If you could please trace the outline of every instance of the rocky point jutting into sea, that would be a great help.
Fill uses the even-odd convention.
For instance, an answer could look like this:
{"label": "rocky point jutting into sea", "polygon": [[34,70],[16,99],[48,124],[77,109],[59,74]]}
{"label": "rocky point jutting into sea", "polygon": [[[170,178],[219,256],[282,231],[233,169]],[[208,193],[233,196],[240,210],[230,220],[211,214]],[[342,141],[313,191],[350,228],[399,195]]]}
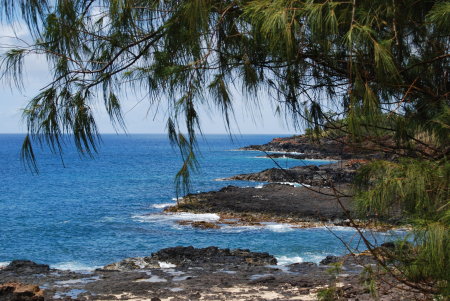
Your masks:
{"label": "rocky point jutting into sea", "polygon": [[[265,145],[252,145],[241,149],[246,150],[256,150],[264,152],[264,157],[271,158],[287,157],[296,159],[335,160],[335,163],[320,165],[301,165],[290,168],[283,168],[279,166],[258,172],[246,174],[241,174],[226,178],[216,179],[220,181],[228,181],[233,180],[269,183],[258,187],[242,187],[228,186],[216,191],[205,192],[187,195],[175,206],[167,208],[166,212],[216,213],[222,217],[216,223],[216,227],[222,223],[241,225],[258,225],[262,222],[279,222],[291,224],[301,227],[315,227],[319,225],[349,226],[351,220],[363,227],[386,229],[398,224],[401,216],[395,216],[389,220],[382,221],[378,220],[371,224],[366,220],[359,220],[352,199],[352,189],[351,185],[358,168],[372,158],[378,158],[386,155],[380,152],[364,151],[356,146],[350,147],[340,142],[325,140],[312,143],[310,139],[304,136],[295,136],[287,138],[277,138]],[[204,227],[212,227],[215,225],[202,223],[193,223],[193,226]]]}
{"label": "rocky point jutting into sea", "polygon": [[[376,269],[376,262],[369,252],[339,256],[328,256],[318,263],[303,262],[286,265],[277,265],[276,257],[264,252],[255,252],[245,249],[227,249],[215,247],[199,248],[174,246],[150,254],[146,257],[133,257],[90,271],[74,271],[51,268],[44,263],[16,260],[0,269],[0,300],[226,300],[317,300],[318,293],[328,288],[340,291],[340,296],[345,300],[371,300],[372,296],[368,284],[371,280],[365,272],[367,266]],[[165,209],[166,214],[177,212],[210,213],[218,214],[220,218],[213,222],[180,220],[180,224],[213,231],[221,227],[262,227],[272,223],[276,225],[287,224],[292,227],[349,226],[355,215],[351,194],[351,183],[357,169],[369,159],[382,155],[375,153],[365,153],[345,148],[333,143],[322,145],[311,144],[305,137],[298,136],[291,138],[277,139],[265,145],[253,145],[245,149],[260,150],[271,156],[284,156],[303,159],[332,159],[338,162],[319,166],[299,166],[288,169],[277,167],[254,173],[236,175],[223,180],[234,180],[264,182],[268,184],[255,187],[242,187],[228,186],[216,191],[198,193],[185,196],[177,205]],[[378,299],[383,300],[408,300],[425,297],[404,290],[403,285],[387,275],[383,282],[379,283]],[[374,250],[379,253],[390,249],[393,245],[388,243]],[[361,220],[357,224],[364,225],[365,221]]]}

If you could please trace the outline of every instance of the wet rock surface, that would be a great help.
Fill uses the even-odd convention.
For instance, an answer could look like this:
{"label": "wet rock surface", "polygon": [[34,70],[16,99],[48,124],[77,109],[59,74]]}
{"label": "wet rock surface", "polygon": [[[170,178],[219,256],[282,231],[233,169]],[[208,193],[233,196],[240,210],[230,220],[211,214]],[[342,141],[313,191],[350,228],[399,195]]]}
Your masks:
{"label": "wet rock surface", "polygon": [[[164,264],[140,266],[141,262],[136,262],[136,258],[122,261],[130,263],[135,261],[133,269],[129,266],[124,270],[106,269],[109,265],[104,268],[89,272],[76,272],[51,269],[43,274],[35,274],[31,269],[26,272],[22,270],[14,271],[14,265],[0,270],[0,283],[18,282],[29,291],[37,295],[39,299],[10,299],[10,284],[0,285],[0,300],[151,300],[306,300],[317,300],[316,295],[318,290],[339,284],[340,293],[344,300],[373,300],[366,287],[361,282],[361,272],[364,265],[373,265],[374,261],[368,255],[335,257],[343,265],[337,274],[330,273],[331,266],[306,262],[283,266],[274,265],[274,257],[265,253],[254,253],[247,250],[231,250],[212,247],[200,249],[189,247],[175,247],[161,250],[141,260],[155,263],[159,260],[165,260]],[[413,295],[407,291],[393,289],[382,290],[378,300],[409,300],[423,296]],[[7,287],[2,291],[1,287]]]}

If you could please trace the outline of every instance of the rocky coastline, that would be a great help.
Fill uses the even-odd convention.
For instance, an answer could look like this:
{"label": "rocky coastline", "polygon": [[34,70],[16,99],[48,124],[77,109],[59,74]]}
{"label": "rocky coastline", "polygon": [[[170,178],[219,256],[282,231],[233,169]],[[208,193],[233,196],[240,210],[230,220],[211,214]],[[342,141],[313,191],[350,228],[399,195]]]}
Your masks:
{"label": "rocky coastline", "polygon": [[337,226],[347,226],[356,225],[377,230],[384,230],[394,228],[401,224],[400,218],[394,218],[390,220],[362,220],[358,219],[357,209],[352,198],[352,183],[358,169],[371,159],[381,157],[382,153],[363,151],[357,146],[350,147],[336,141],[325,140],[314,143],[308,138],[304,136],[294,136],[286,138],[276,138],[264,145],[252,145],[239,150],[260,151],[265,152],[265,157],[277,158],[281,156],[296,159],[308,159],[334,161],[323,165],[300,165],[286,169],[278,166],[258,172],[236,175],[225,178],[215,179],[219,181],[237,181],[260,182],[267,183],[256,187],[245,187],[227,186],[217,191],[202,192],[188,195],[178,201],[176,205],[165,209],[166,213],[186,212],[197,213],[214,213],[219,215],[220,219],[215,222],[202,223],[185,221],[179,221],[184,225],[188,224],[200,228],[220,228],[222,224],[231,225],[261,225],[268,222],[286,223],[298,227]]}
{"label": "rocky coastline", "polygon": [[276,138],[266,144],[258,145],[252,145],[241,148],[240,150],[244,150],[261,151],[267,153],[272,153],[271,156],[285,156],[297,159],[339,160],[361,159],[385,158],[389,155],[380,150],[369,142],[356,143],[351,141],[348,137],[344,136],[333,139],[324,139],[326,138],[313,139],[305,135],[291,136],[293,137]]}
{"label": "rocky coastline", "polygon": [[[198,249],[191,247],[175,247],[161,250],[147,257],[129,258],[93,271],[76,272],[53,269],[46,265],[22,260],[16,260],[0,270],[0,300],[5,301],[84,300],[147,300],[152,301],[189,300],[316,300],[322,291],[336,290],[343,300],[373,300],[372,296],[361,273],[366,265],[375,265],[372,257],[366,254],[350,255],[340,257],[330,256],[318,264],[309,262],[298,263],[285,266],[276,265],[276,258],[266,253],[258,253],[240,249],[232,250],[213,247]],[[379,300],[411,300],[419,296],[404,290],[400,284],[393,288],[386,284],[380,282]]]}
{"label": "rocky coastline", "polygon": [[[160,250],[146,257],[128,258],[93,271],[76,272],[53,269],[46,265],[29,261],[17,260],[0,269],[0,301],[87,300],[149,300],[154,301],[201,300],[317,300],[321,292],[332,291],[339,295],[342,300],[374,300],[363,272],[368,266],[376,269],[376,263],[369,253],[337,257],[328,255],[320,264],[306,262],[280,266],[272,255],[239,249],[233,250],[211,247],[199,249],[192,247],[174,247]],[[325,225],[350,226],[350,220],[359,223],[351,196],[351,183],[359,167],[370,159],[381,155],[376,153],[360,152],[356,149],[350,149],[336,142],[313,144],[302,135],[288,138],[278,138],[264,145],[246,147],[242,149],[264,151],[266,156],[283,156],[299,159],[337,160],[333,163],[319,166],[299,166],[288,169],[276,167],[259,172],[236,175],[222,180],[256,181],[268,183],[257,187],[243,187],[228,186],[216,191],[190,194],[179,200],[177,205],[164,209],[168,215],[177,212],[214,213],[221,217],[216,222],[188,221],[178,221],[182,224],[204,229],[216,229],[224,225],[239,226],[243,225],[262,226],[271,222],[288,224],[294,227],[313,227]],[[402,288],[402,283],[396,283],[394,288],[380,281],[378,295],[379,300],[410,300],[414,296]],[[392,226],[381,224],[373,225],[361,221],[361,226],[382,229]],[[396,281],[388,277],[392,284]]]}

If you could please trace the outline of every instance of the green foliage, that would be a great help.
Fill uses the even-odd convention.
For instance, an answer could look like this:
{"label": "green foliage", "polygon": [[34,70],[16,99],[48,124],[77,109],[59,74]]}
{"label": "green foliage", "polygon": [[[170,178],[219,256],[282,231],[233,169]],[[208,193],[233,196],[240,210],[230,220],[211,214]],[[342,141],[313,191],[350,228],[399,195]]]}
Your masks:
{"label": "green foliage", "polygon": [[333,266],[329,268],[328,267],[327,272],[333,276],[332,284],[328,287],[319,289],[317,292],[317,299],[321,301],[328,301],[339,300],[339,295],[341,291],[337,286],[338,276],[341,272],[343,263],[341,262],[337,262],[330,265]]}
{"label": "green foliage", "polygon": [[332,301],[337,300],[336,292],[336,288],[332,287],[328,288],[323,288],[318,290],[317,295],[317,299],[320,301]]}
{"label": "green foliage", "polygon": [[362,167],[359,172],[356,184],[359,193],[356,199],[360,210],[362,214],[373,214],[386,217],[398,214],[405,218],[427,220],[448,223],[447,217],[450,209],[449,189],[450,185],[450,163],[446,161],[438,162],[410,159],[403,159],[398,162],[382,161],[375,161]]}
{"label": "green foliage", "polygon": [[[49,143],[59,145],[58,134],[73,134],[81,140],[80,149],[96,149],[95,121],[88,109],[72,113],[81,107],[75,103],[83,102],[86,109],[102,95],[111,120],[118,130],[124,129],[120,108],[120,100],[128,90],[147,90],[152,103],[167,107],[168,117],[175,125],[172,130],[188,133],[186,142],[193,148],[200,123],[197,111],[200,106],[217,107],[223,114],[225,122],[229,126],[233,112],[233,89],[240,87],[248,97],[255,97],[264,89],[274,96],[277,108],[283,108],[297,126],[307,125],[318,133],[325,125],[334,126],[326,114],[332,108],[345,123],[339,127],[356,139],[376,133],[382,115],[389,111],[392,118],[388,128],[395,133],[401,128],[412,128],[408,136],[414,137],[419,128],[440,139],[448,138],[448,118],[442,123],[441,113],[448,109],[446,80],[444,75],[448,72],[448,36],[442,34],[449,25],[448,2],[404,1],[400,3],[387,1],[302,1],[298,0],[220,1],[216,0],[174,1],[134,0],[130,1],[96,0],[56,1],[54,5],[48,5],[47,1],[5,1],[0,2],[3,19],[8,21],[23,17],[36,37],[36,44],[10,51],[4,55],[2,67],[4,76],[19,84],[24,55],[44,54],[53,68],[55,78],[48,86],[55,98],[68,100],[67,94],[80,98],[76,101],[55,101],[56,110],[49,114],[54,117],[51,126],[39,127],[43,119],[32,115],[33,110],[26,109],[24,116],[29,125],[30,145],[37,136]],[[439,125],[444,130],[436,134]]]}
{"label": "green foliage", "polygon": [[362,273],[361,272],[362,281],[365,287],[369,290],[370,294],[374,300],[378,300],[378,296],[376,278],[375,273],[376,275],[376,273],[370,265],[366,265],[368,266],[365,266]]}
{"label": "green foliage", "polygon": [[389,260],[396,263],[396,266],[406,278],[412,281],[433,287],[438,292],[444,295],[450,293],[450,252],[450,197],[450,164],[446,161],[435,161],[404,159],[397,162],[375,161],[361,168],[357,181],[357,204],[362,215],[370,215],[380,217],[394,217],[406,219],[415,226],[413,235],[396,244],[395,251],[387,253]]}
{"label": "green foliage", "polygon": [[[366,215],[387,217],[402,214],[405,218],[421,222],[414,247],[420,261],[403,262],[405,274],[411,279],[426,279],[442,291],[447,281],[437,267],[441,258],[449,258],[445,233],[449,228],[450,215],[448,202],[450,121],[448,90],[450,26],[450,6],[448,1],[408,0],[401,1],[263,0],[167,0],[56,0],[0,0],[0,20],[9,23],[23,18],[35,39],[34,44],[9,50],[3,54],[0,66],[3,78],[20,88],[23,62],[27,55],[42,55],[46,57],[53,73],[53,79],[38,95],[31,99],[23,114],[28,130],[21,153],[32,169],[37,169],[34,144],[47,144],[57,153],[62,153],[65,139],[72,139],[82,155],[92,155],[96,152],[99,140],[93,109],[101,98],[116,130],[125,129],[120,102],[130,92],[147,92],[150,103],[166,109],[168,135],[181,152],[183,164],[176,178],[177,188],[187,190],[189,186],[189,176],[199,167],[195,158],[197,133],[201,133],[199,107],[218,108],[228,126],[232,120],[235,90],[241,90],[248,99],[257,99],[262,92],[270,95],[277,113],[284,113],[297,129],[310,128],[316,137],[340,138],[349,137],[363,147],[372,147],[397,160],[375,162],[364,168],[360,175],[358,201],[360,210]],[[421,266],[430,263],[432,270]]]}
{"label": "green foliage", "polygon": [[341,262],[334,262],[336,263],[332,263],[330,268],[326,270],[328,271],[327,272],[334,276],[334,278],[337,278],[339,274],[342,270],[343,263]]}

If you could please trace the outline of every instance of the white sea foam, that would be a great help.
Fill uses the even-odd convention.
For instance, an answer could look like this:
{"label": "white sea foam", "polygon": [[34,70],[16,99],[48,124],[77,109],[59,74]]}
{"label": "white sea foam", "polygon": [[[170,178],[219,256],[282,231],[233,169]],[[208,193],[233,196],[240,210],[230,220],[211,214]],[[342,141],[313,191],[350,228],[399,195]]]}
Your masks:
{"label": "white sea foam", "polygon": [[282,233],[283,232],[288,232],[293,231],[293,229],[291,225],[285,224],[269,224],[265,225],[265,228],[269,229],[270,231]]}
{"label": "white sea foam", "polygon": [[168,262],[158,262],[158,263],[160,267],[161,268],[165,269],[174,268],[176,267],[176,265]]}
{"label": "white sea foam", "polygon": [[278,184],[289,185],[293,186],[294,187],[301,187],[304,185],[302,184],[291,182],[278,182]]}
{"label": "white sea foam", "polygon": [[260,184],[256,186],[253,188],[259,189],[263,188],[264,184]]}
{"label": "white sea foam", "polygon": [[61,270],[82,271],[92,271],[96,269],[102,267],[100,266],[90,266],[76,262],[64,262],[52,265],[50,267]]}
{"label": "white sea foam", "polygon": [[260,230],[265,229],[261,226],[236,226],[230,225],[232,226],[224,226],[219,229],[219,231],[227,233],[238,233],[252,231]]}
{"label": "white sea foam", "polygon": [[9,262],[0,262],[0,269],[5,267],[9,265],[11,263]]}
{"label": "white sea foam", "polygon": [[324,255],[326,254],[305,254],[303,258],[305,262],[313,262],[318,264],[321,261],[328,255],[330,255],[331,254]]}
{"label": "white sea foam", "polygon": [[159,204],[155,204],[151,206],[153,208],[162,209],[172,206],[176,205],[176,203],[163,203]]}
{"label": "white sea foam", "polygon": [[304,158],[306,159],[303,159],[303,161],[318,162],[329,162],[330,164],[333,163],[339,162],[338,160],[322,159]]}
{"label": "white sea foam", "polygon": [[218,231],[224,232],[227,233],[239,233],[244,232],[257,231],[268,230],[274,232],[278,232],[278,233],[294,231],[295,230],[292,225],[287,224],[275,223],[262,223],[259,225],[247,225],[243,226],[227,225],[223,225]]}
{"label": "white sea foam", "polygon": [[161,213],[145,215],[136,215],[132,217],[141,222],[153,222],[176,221],[180,221],[184,220],[193,221],[199,221],[212,222],[220,220],[220,216],[216,214],[198,214],[183,212],[179,213]]}
{"label": "white sea foam", "polygon": [[[316,227],[314,228],[321,229],[328,229],[334,231],[348,232],[352,232],[356,231],[355,228],[346,226],[329,226],[325,227],[323,226],[319,226],[321,227]],[[365,229],[361,229],[362,232],[366,231]]]}
{"label": "white sea foam", "polygon": [[300,263],[304,261],[302,257],[298,256],[281,256],[277,257],[276,255],[276,258],[279,266],[280,265],[287,265],[295,263]]}
{"label": "white sea foam", "polygon": [[281,151],[271,151],[266,153],[271,154],[284,154],[299,155],[303,155],[304,153],[299,152],[295,152]]}

